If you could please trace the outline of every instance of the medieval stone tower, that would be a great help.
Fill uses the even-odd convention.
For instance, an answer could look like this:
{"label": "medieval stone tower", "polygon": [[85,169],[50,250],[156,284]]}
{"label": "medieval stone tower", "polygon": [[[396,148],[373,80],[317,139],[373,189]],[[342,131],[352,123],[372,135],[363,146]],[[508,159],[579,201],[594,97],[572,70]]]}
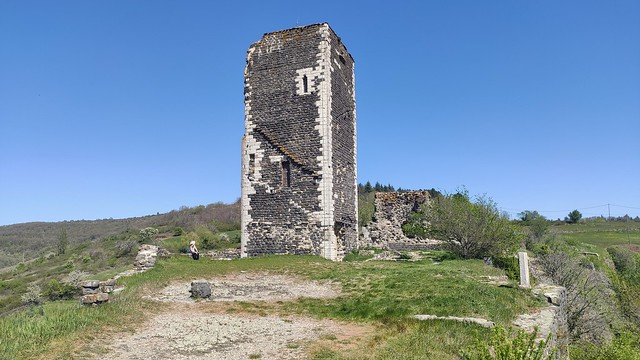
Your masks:
{"label": "medieval stone tower", "polygon": [[242,229],[241,252],[243,257],[264,254],[315,254],[334,260],[340,260],[346,252],[356,247],[358,234],[356,160],[356,124],[354,78],[354,61],[339,38],[326,22],[266,34],[248,49],[245,73],[245,133],[242,143]]}

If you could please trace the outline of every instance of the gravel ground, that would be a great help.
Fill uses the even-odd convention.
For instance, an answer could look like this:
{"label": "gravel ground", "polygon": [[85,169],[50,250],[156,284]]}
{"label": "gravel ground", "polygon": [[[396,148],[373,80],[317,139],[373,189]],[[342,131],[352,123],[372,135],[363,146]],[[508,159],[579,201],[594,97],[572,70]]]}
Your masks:
{"label": "gravel ground", "polygon": [[[331,283],[321,283],[313,281],[303,281],[292,276],[263,273],[238,273],[232,275],[206,280],[210,282],[212,294],[210,299],[204,301],[283,301],[295,299],[299,297],[316,298],[333,298],[339,295],[338,285]],[[190,296],[190,282],[172,283],[160,291],[147,297],[156,301],[190,303],[196,302]]]}
{"label": "gravel ground", "polygon": [[165,313],[154,318],[142,329],[131,335],[122,334],[111,340],[107,358],[124,360],[161,359],[248,359],[252,358],[269,359],[303,359],[305,344],[322,336],[334,336],[345,332],[338,324],[327,321],[322,322],[300,318],[292,320],[275,317],[249,317],[245,315],[232,315],[199,313],[191,314]]}
{"label": "gravel ground", "polygon": [[174,303],[167,311],[151,318],[132,333],[121,333],[93,344],[107,351],[102,357],[113,359],[258,359],[302,359],[310,342],[332,341],[331,346],[348,346],[351,338],[357,338],[366,334],[368,330],[361,326],[339,323],[327,320],[321,321],[305,318],[282,318],[275,316],[260,316],[244,314],[225,314],[219,309],[215,302],[226,301],[287,301],[300,297],[329,298],[339,296],[338,284],[306,281],[291,276],[263,273],[238,273],[207,280],[212,284],[212,299],[195,301],[189,297],[190,282],[173,283],[156,293],[145,297],[158,301]]}

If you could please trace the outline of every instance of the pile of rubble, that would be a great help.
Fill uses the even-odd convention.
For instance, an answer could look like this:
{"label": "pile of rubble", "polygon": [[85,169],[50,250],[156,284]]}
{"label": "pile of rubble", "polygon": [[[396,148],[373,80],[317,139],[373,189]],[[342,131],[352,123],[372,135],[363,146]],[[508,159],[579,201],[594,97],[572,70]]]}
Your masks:
{"label": "pile of rubble", "polygon": [[91,280],[86,280],[81,283],[82,293],[81,303],[84,305],[95,305],[105,303],[109,301],[109,294],[113,292],[115,288],[116,279],[110,279],[105,281]]}

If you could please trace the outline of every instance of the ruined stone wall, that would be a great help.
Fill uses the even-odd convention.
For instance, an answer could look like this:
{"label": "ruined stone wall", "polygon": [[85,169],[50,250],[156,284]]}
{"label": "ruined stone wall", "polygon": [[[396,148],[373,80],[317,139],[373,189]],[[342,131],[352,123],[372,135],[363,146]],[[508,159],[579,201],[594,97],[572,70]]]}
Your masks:
{"label": "ruined stone wall", "polygon": [[440,242],[428,239],[409,238],[405,236],[402,230],[402,226],[409,220],[411,213],[419,210],[422,205],[429,202],[431,197],[429,191],[409,191],[407,192],[377,192],[375,195],[375,209],[373,222],[363,229],[363,238],[360,246],[365,247],[369,246],[400,251],[409,250],[433,248],[439,246]]}
{"label": "ruined stone wall", "polygon": [[[242,257],[264,254],[317,254],[332,259],[340,259],[350,240],[354,242],[357,226],[355,195],[355,101],[353,90],[353,60],[328,24],[317,24],[266,34],[249,48],[245,73],[245,133],[242,146]],[[339,67],[331,60],[339,60],[340,55],[346,62]]]}

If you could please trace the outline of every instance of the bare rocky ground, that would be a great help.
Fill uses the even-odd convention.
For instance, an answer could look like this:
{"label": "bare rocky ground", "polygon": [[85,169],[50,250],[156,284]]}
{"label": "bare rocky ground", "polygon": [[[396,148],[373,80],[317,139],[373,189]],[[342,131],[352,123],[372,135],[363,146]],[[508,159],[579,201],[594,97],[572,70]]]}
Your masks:
{"label": "bare rocky ground", "polygon": [[305,281],[291,276],[262,273],[238,273],[208,280],[212,285],[212,299],[194,301],[189,296],[190,282],[172,283],[157,293],[146,295],[151,299],[170,304],[165,311],[152,317],[132,333],[122,333],[97,341],[92,347],[101,349],[100,358],[127,359],[303,359],[309,348],[330,340],[332,345],[348,347],[370,331],[365,327],[325,320],[321,321],[302,317],[280,317],[273,315],[260,316],[244,313],[224,313],[230,303],[219,302],[286,301],[300,297],[327,298],[339,296],[336,284]]}
{"label": "bare rocky ground", "polygon": [[[338,285],[326,282],[304,281],[291,276],[274,274],[242,272],[213,279],[206,279],[211,285],[212,294],[210,299],[205,301],[248,301],[282,301],[293,300],[299,297],[316,298],[333,298],[339,295]],[[147,297],[156,301],[191,303],[196,301],[190,297],[189,291],[190,287],[190,282],[176,282],[166,287],[158,293],[148,295]]]}

